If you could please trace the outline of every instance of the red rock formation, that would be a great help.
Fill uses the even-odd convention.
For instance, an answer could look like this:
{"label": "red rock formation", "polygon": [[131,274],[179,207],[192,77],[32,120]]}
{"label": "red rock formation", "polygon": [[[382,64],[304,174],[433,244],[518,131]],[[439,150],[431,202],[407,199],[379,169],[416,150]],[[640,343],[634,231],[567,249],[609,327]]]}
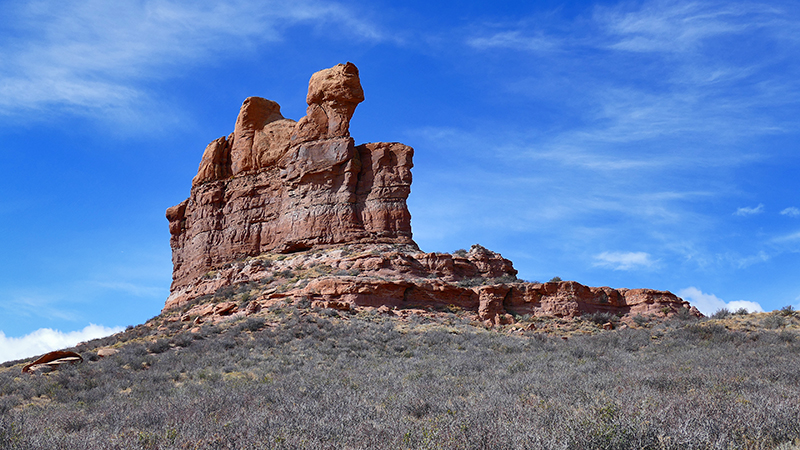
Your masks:
{"label": "red rock formation", "polygon": [[[421,253],[414,246],[389,244],[356,244],[284,255],[268,254],[231,263],[194,285],[174,291],[163,310],[168,311],[182,306],[199,297],[212,296],[212,302],[194,306],[184,313],[187,321],[190,316],[215,317],[230,314],[245,315],[256,312],[276,301],[288,299],[306,299],[314,307],[354,310],[360,308],[384,308],[436,310],[458,308],[475,313],[476,318],[488,324],[503,324],[512,322],[513,315],[545,316],[575,318],[587,313],[604,312],[631,317],[637,315],[665,317],[685,307],[694,315],[700,314],[687,303],[669,292],[641,289],[632,290],[588,287],[573,281],[531,283],[518,280],[511,261],[478,245],[463,254]],[[233,292],[229,286],[240,286],[250,299],[246,312],[230,308]],[[302,278],[304,283],[292,284],[287,278]],[[223,315],[221,305],[228,305]]]}
{"label": "red rock formation", "polygon": [[[349,310],[366,307],[427,309],[456,307],[472,312],[488,325],[510,323],[513,315],[576,317],[585,313],[606,312],[622,315],[648,314],[665,316],[690,305],[669,292],[587,287],[575,282],[529,283],[518,281],[512,262],[480,246],[452,254],[420,252],[412,238],[406,199],[410,192],[413,149],[400,143],[373,143],[356,146],[349,134],[349,123],[358,104],[365,99],[356,67],[350,63],[317,72],[309,82],[307,115],[297,122],[282,117],[278,103],[252,96],[244,101],[232,133],[208,144],[187,200],[167,210],[174,266],[172,289],[164,310],[181,307],[201,296],[215,296],[213,303],[196,305],[183,314],[185,319],[208,320],[225,316],[252,314],[278,299],[303,298],[312,306]],[[242,310],[231,300],[233,285],[244,286],[254,299]],[[295,286],[288,279],[301,277],[305,282]]]}
{"label": "red rock formation", "polygon": [[309,86],[307,115],[297,122],[284,118],[277,103],[257,97],[250,97],[244,101],[232,134],[211,142],[205,151],[188,200],[167,210],[174,264],[172,290],[186,288],[208,272],[237,259],[269,251],[290,252],[328,245],[361,242],[413,243],[406,200],[410,191],[413,149],[400,143],[374,143],[355,146],[349,135],[349,122],[357,106],[364,98],[356,67],[349,62],[313,74]]}
{"label": "red rock formation", "polygon": [[25,365],[22,369],[22,373],[28,373],[43,367],[51,369],[57,369],[60,365],[67,364],[71,364],[83,362],[82,356],[77,353],[70,351],[52,351],[40,357],[31,363]]}

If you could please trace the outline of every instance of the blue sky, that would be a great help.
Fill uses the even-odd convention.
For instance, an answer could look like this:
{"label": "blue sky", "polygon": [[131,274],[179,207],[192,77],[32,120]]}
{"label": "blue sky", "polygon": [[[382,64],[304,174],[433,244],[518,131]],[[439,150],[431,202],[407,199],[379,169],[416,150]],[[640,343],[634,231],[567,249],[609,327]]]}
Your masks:
{"label": "blue sky", "polygon": [[355,113],[350,132],[357,142],[399,141],[416,148],[410,208],[415,239],[424,251],[451,251],[479,243],[513,260],[523,279],[546,281],[555,275],[589,285],[672,290],[711,314],[721,306],[769,310],[800,304],[800,179],[800,4],[794,1],[541,1],[533,2],[247,1],[211,2],[82,0],[57,2],[1,2],[4,19],[0,25],[0,141],[3,173],[0,183],[0,228],[3,238],[0,278],[0,360],[40,353],[43,340],[52,347],[142,322],[157,314],[168,294],[172,266],[164,210],[186,198],[206,143],[231,132],[242,100],[253,95],[280,102],[284,116],[297,120],[304,115],[307,81],[313,72],[350,60],[359,67],[366,98]]}

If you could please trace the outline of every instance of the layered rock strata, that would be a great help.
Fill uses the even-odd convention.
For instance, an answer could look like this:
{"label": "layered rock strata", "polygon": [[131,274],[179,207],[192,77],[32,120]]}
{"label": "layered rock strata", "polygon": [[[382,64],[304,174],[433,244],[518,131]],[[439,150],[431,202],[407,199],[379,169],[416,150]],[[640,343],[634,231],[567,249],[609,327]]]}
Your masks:
{"label": "layered rock strata", "polygon": [[512,323],[514,316],[544,316],[574,318],[587,313],[605,312],[628,318],[638,315],[658,317],[667,317],[686,307],[694,315],[700,314],[685,301],[668,292],[645,289],[613,289],[609,287],[588,287],[573,281],[540,283],[518,280],[511,261],[478,245],[474,245],[468,252],[457,254],[419,252],[414,246],[386,244],[356,244],[332,248],[300,252],[289,255],[269,253],[231,263],[207,276],[200,282],[172,297],[165,307],[165,311],[183,309],[185,318],[252,314],[278,301],[297,301],[313,307],[352,310],[363,308],[387,308],[391,310],[462,310],[473,314],[488,325]]}
{"label": "layered rock strata", "polygon": [[204,153],[188,199],[167,210],[173,256],[173,292],[191,285],[209,271],[237,259],[270,251],[287,253],[327,245],[361,242],[399,243],[414,245],[411,235],[410,218],[406,203],[410,191],[413,148],[397,143],[369,143],[356,146],[349,134],[349,122],[357,106],[364,98],[356,66],[348,62],[314,74],[309,82],[307,115],[297,122],[284,118],[277,103],[256,96],[244,100],[232,134],[209,143]]}
{"label": "layered rock strata", "polygon": [[413,149],[400,143],[369,143],[356,146],[349,134],[349,123],[358,104],[365,99],[356,67],[351,62],[315,73],[309,82],[307,115],[296,122],[281,116],[279,104],[256,96],[244,100],[232,134],[211,142],[205,150],[188,199],[167,210],[174,264],[172,287],[164,312],[184,308],[184,317],[222,317],[254,313],[275,301],[300,301],[312,307],[345,309],[380,308],[391,310],[458,308],[472,313],[486,324],[512,323],[514,315],[576,317],[585,313],[606,312],[621,316],[646,315],[668,315],[691,306],[670,292],[587,287],[575,282],[529,283],[515,279],[517,272],[509,260],[478,245],[457,254],[420,252],[413,240],[406,200],[410,192]]}

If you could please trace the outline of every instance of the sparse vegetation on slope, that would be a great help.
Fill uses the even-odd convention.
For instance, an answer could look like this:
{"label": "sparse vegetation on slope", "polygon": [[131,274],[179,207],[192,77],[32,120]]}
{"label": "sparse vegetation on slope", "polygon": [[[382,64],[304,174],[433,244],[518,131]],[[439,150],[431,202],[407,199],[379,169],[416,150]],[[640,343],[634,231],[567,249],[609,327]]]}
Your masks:
{"label": "sparse vegetation on slope", "polygon": [[[305,311],[283,303],[264,311],[264,316],[204,325],[193,334],[174,322],[164,336],[144,325],[77,348],[89,362],[46,374],[22,375],[17,364],[0,369],[0,449],[180,449],[309,448],[596,449],[775,448],[793,443],[800,435],[797,407],[800,398],[800,342],[796,332],[799,321],[795,315],[762,314],[703,321],[677,319],[647,328],[631,328],[568,338],[531,332],[510,334],[473,326],[461,314],[444,312],[431,317],[412,315],[407,323],[373,312],[348,313],[330,310]],[[95,349],[100,346],[117,346],[119,353],[98,360]],[[766,329],[758,325],[773,315],[785,320],[779,327]]]}

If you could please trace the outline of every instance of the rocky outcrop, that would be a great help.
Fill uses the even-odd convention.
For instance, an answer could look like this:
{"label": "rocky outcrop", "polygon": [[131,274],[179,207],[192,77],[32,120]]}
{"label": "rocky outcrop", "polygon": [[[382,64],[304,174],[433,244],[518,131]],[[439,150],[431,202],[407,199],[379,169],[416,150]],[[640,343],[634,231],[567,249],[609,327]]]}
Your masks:
{"label": "rocky outcrop", "polygon": [[349,134],[349,123],[357,105],[364,99],[357,68],[351,62],[315,73],[309,83],[307,115],[297,122],[282,117],[278,103],[258,97],[250,97],[244,101],[232,133],[210,143],[205,150],[188,199],[167,210],[173,255],[173,292],[191,285],[207,273],[237,259],[272,251],[287,253],[328,245],[363,242],[400,243],[414,245],[406,201],[410,191],[413,149],[400,143],[370,143],[356,146]]}
{"label": "rocky outcrop", "polygon": [[255,313],[275,301],[298,300],[311,307],[349,311],[364,308],[436,310],[457,308],[475,314],[476,319],[492,325],[510,323],[515,315],[574,317],[587,313],[605,312],[622,316],[644,315],[667,316],[691,305],[669,292],[588,287],[572,281],[543,283],[518,281],[512,262],[478,245],[452,254],[421,252],[411,238],[410,215],[405,203],[410,192],[413,149],[400,143],[372,143],[355,146],[348,127],[358,104],[365,99],[356,67],[349,63],[314,73],[309,84],[306,115],[297,122],[282,117],[279,104],[256,96],[244,100],[232,134],[209,143],[204,153],[188,199],[167,210],[174,264],[173,282],[164,312],[182,309],[182,315],[171,320],[205,321]]}
{"label": "rocky outcrop", "polygon": [[22,368],[22,372],[25,373],[35,372],[42,369],[56,369],[60,366],[66,364],[72,364],[84,362],[80,354],[70,351],[52,351],[40,357],[31,363],[27,364]]}
{"label": "rocky outcrop", "polygon": [[278,301],[301,301],[313,307],[350,311],[362,308],[418,309],[431,311],[456,309],[473,313],[476,319],[491,325],[512,323],[514,316],[543,316],[573,318],[589,313],[604,312],[628,318],[638,315],[666,318],[684,308],[696,316],[700,314],[686,302],[669,292],[644,289],[614,289],[607,287],[588,287],[573,281],[540,283],[518,280],[512,263],[498,254],[476,244],[467,252],[453,254],[420,252],[413,246],[389,244],[355,244],[324,249],[299,252],[290,255],[266,254],[234,262],[191,286],[174,292],[165,308],[165,312],[184,308],[183,320],[218,320],[226,317],[253,314]]}

